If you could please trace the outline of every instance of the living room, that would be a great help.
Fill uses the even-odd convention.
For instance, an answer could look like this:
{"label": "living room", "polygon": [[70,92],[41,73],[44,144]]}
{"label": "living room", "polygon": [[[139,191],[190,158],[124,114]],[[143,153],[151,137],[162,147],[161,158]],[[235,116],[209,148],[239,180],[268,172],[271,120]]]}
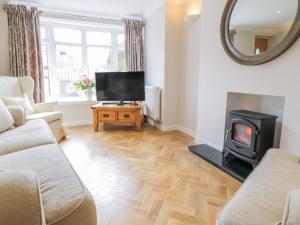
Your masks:
{"label": "living room", "polygon": [[299,98],[298,71],[300,23],[300,2],[296,0],[225,0],[221,1],[201,0],[120,0],[102,1],[84,0],[76,2],[66,0],[56,1],[0,0],[0,165],[0,225],[67,225],[114,225],[169,224],[261,225],[268,224],[300,225],[300,167]]}

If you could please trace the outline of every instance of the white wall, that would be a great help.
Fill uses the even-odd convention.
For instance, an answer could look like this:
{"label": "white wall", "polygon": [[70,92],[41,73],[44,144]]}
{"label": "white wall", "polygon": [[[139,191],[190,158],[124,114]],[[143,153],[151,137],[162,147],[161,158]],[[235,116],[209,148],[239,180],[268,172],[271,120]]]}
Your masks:
{"label": "white wall", "polygon": [[181,11],[181,6],[177,4],[170,3],[166,2],[166,20],[165,27],[166,25],[165,48],[165,64],[164,91],[163,96],[164,100],[163,111],[163,125],[164,129],[172,129],[179,124],[179,114],[180,106],[179,108],[180,85],[180,66],[181,62],[180,58],[181,44],[181,26],[182,22]]}
{"label": "white wall", "polygon": [[146,20],[145,37],[145,43],[146,75],[146,85],[156,86],[162,88],[164,87],[165,55],[165,41],[164,43],[165,37],[165,5],[162,5],[159,9]]}
{"label": "white wall", "polygon": [[180,42],[181,28],[180,24],[181,18],[181,7],[177,4],[170,3],[166,2],[150,16],[146,19],[145,36],[146,60],[146,83],[149,85],[160,87],[162,91],[161,97],[162,99],[162,106],[161,110],[162,116],[162,120],[159,126],[161,129],[166,130],[177,128],[179,117],[179,81],[180,71],[179,67],[180,63]]}
{"label": "white wall", "polygon": [[194,13],[198,13],[201,9],[201,0],[188,0],[183,5],[172,1],[166,1],[165,5],[155,11],[155,13],[146,19],[146,31],[145,35],[146,43],[146,74],[147,84],[162,87],[162,120],[161,129],[168,130],[178,129],[195,137],[196,131],[197,109],[198,82],[200,47],[200,20],[193,24],[188,24],[184,22],[184,18],[187,14]]}
{"label": "white wall", "polygon": [[236,30],[237,33],[234,36],[234,44],[235,48],[239,50],[239,52],[240,52],[246,55],[253,55],[255,51],[255,42],[256,34],[253,32],[246,31],[242,31]]}
{"label": "white wall", "polygon": [[66,126],[76,126],[81,125],[92,124],[93,122],[92,112],[91,107],[96,104],[98,103],[96,102],[68,102],[66,103],[59,103],[57,110],[62,111],[63,113],[64,118],[64,122]]}
{"label": "white wall", "polygon": [[180,89],[180,100],[179,104],[180,112],[180,116],[179,123],[181,130],[191,135],[192,136],[196,136],[197,122],[196,124],[197,119],[198,89],[198,81],[200,54],[200,41],[201,21],[200,17],[195,23],[189,24],[184,21],[185,16],[191,13],[197,13],[201,12],[201,0],[190,0],[185,3],[182,8],[182,14],[181,55],[181,60],[180,64],[181,66]]}
{"label": "white wall", "polygon": [[277,44],[281,42],[285,37],[286,36],[288,31],[285,30],[285,31],[280,32],[282,33],[278,33],[274,36],[269,39],[269,48],[272,49],[277,46]]}
{"label": "white wall", "polygon": [[8,40],[8,33],[7,16],[6,12],[2,9],[3,6],[6,2],[6,0],[0,0],[0,75],[9,75],[9,59]]}
{"label": "white wall", "polygon": [[226,0],[215,1],[207,0],[203,0],[202,24],[200,56],[199,92],[198,121],[197,138],[198,142],[204,142],[217,147],[221,150],[223,143],[225,123],[226,101],[227,92],[251,93],[256,94],[282,96],[286,98],[284,113],[281,143],[281,148],[296,152],[300,155],[300,122],[299,118],[300,112],[300,103],[299,105],[300,89],[299,61],[300,55],[300,41],[298,40],[285,54],[271,62],[258,66],[245,66],[237,64],[228,57],[222,47],[219,30],[221,18]]}
{"label": "white wall", "polygon": [[[165,63],[165,5],[163,4],[160,8],[155,11],[146,19],[145,34],[145,50],[146,84],[147,85],[153,86],[161,88],[162,92],[161,99],[162,102],[161,105],[163,109],[164,101],[163,95],[164,91],[164,85]],[[161,114],[163,118],[163,113],[161,113]]]}

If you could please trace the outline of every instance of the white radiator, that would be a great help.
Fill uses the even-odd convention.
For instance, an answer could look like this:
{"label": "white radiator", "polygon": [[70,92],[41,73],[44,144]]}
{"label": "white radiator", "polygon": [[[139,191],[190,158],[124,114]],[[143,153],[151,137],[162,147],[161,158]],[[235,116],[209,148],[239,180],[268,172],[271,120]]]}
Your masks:
{"label": "white radiator", "polygon": [[147,86],[145,88],[145,101],[146,109],[147,109],[145,114],[149,117],[155,121],[160,121],[161,119],[161,93],[160,88],[157,87]]}

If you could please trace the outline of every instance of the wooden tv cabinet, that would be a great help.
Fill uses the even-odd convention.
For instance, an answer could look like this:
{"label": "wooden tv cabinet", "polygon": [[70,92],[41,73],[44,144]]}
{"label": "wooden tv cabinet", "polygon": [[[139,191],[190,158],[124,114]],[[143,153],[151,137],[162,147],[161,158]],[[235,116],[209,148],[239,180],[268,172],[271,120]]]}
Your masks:
{"label": "wooden tv cabinet", "polygon": [[91,107],[93,111],[93,117],[94,131],[98,131],[99,125],[99,123],[108,124],[129,125],[131,124],[136,125],[137,130],[141,130],[143,122],[142,108],[141,104],[137,105],[123,104],[125,105],[108,104],[104,104],[100,103]]}

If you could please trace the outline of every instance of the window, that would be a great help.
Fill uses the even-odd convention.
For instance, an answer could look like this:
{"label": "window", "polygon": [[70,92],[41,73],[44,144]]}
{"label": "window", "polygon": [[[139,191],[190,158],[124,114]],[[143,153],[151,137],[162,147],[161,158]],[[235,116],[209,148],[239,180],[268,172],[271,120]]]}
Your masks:
{"label": "window", "polygon": [[82,40],[81,39],[81,31],[79,30],[69,29],[54,27],[54,37],[55,41],[59,42],[72,43],[77,44],[81,44]]}
{"label": "window", "polygon": [[43,64],[45,80],[45,91],[46,97],[62,98],[67,97],[76,97],[80,96],[73,84],[84,75],[94,77],[95,72],[118,71],[125,71],[124,33],[122,26],[101,27],[100,25],[86,26],[64,23],[42,19],[41,28],[42,48]]}
{"label": "window", "polygon": [[87,32],[87,44],[94,45],[102,45],[107,46],[111,45],[112,38],[111,37],[111,33],[107,32]]}

